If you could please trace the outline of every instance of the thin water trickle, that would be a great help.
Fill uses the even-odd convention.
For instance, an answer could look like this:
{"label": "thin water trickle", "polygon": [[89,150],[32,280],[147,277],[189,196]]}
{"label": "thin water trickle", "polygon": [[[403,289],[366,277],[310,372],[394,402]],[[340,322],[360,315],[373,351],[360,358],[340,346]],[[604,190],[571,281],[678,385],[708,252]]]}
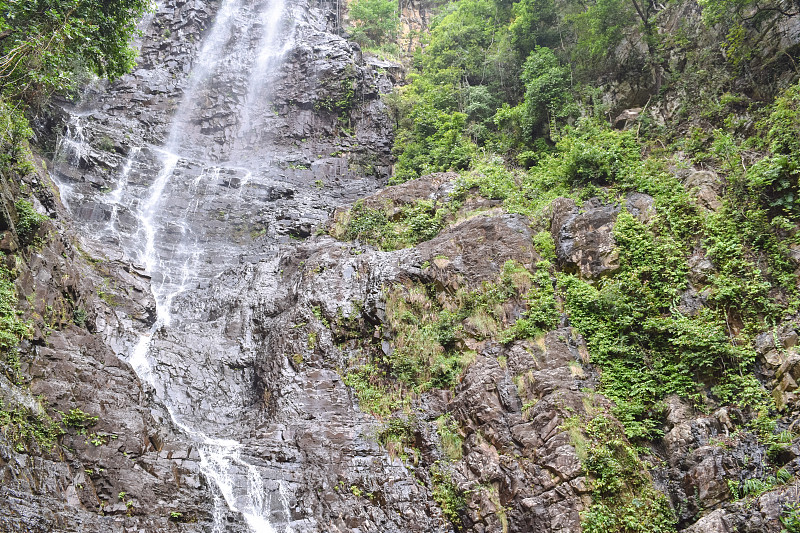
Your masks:
{"label": "thin water trickle", "polygon": [[179,151],[182,147],[182,142],[189,119],[196,106],[199,94],[204,85],[213,74],[217,66],[226,53],[225,44],[234,30],[233,22],[242,2],[241,0],[225,0],[217,12],[216,21],[209,34],[204,40],[196,61],[190,74],[189,85],[184,92],[183,97],[173,118],[168,137],[165,146],[167,150]]}
{"label": "thin water trickle", "polygon": [[120,207],[123,207],[122,200],[128,184],[128,180],[135,161],[141,151],[141,147],[133,147],[130,150],[114,190],[108,196],[108,200],[111,207],[111,212],[107,226],[109,232],[117,242],[121,241],[122,237],[118,228]]}
{"label": "thin water trickle", "polygon": [[[290,40],[282,45],[277,37],[284,21],[285,7],[284,0],[273,0],[260,15],[261,23],[264,29],[254,64],[251,68],[244,106],[239,121],[240,131],[249,133],[252,128],[251,116],[257,106],[264,98],[265,87],[269,78],[271,68],[277,64],[291,48]],[[294,31],[292,27],[289,32]]]}
{"label": "thin water trickle", "polygon": [[75,167],[79,167],[82,161],[89,152],[89,146],[87,145],[84,133],[83,116],[78,114],[73,114],[66,125],[64,134],[60,137],[56,147],[56,153],[67,163]]}
{"label": "thin water trickle", "polygon": [[[163,381],[171,374],[160,371],[161,354],[153,349],[153,343],[167,332],[176,332],[186,318],[173,308],[177,299],[220,273],[232,258],[225,256],[220,264],[216,228],[201,217],[215,216],[223,227],[225,208],[247,206],[249,185],[262,174],[219,157],[233,150],[220,146],[220,138],[199,126],[218,102],[219,87],[236,82],[244,99],[236,115],[235,129],[241,133],[254,128],[253,117],[268,96],[268,89],[275,70],[293,44],[294,23],[285,19],[285,0],[265,1],[258,13],[252,13],[253,2],[246,0],[223,0],[212,26],[204,38],[161,147],[149,146],[132,147],[121,164],[113,188],[99,201],[85,192],[73,193],[72,186],[59,178],[57,182],[66,206],[70,197],[104,211],[105,216],[90,218],[86,225],[100,237],[119,244],[128,258],[140,263],[151,278],[151,287],[156,303],[156,320],[148,332],[140,336],[126,358],[143,383],[148,385],[170,416],[173,425],[195,443],[200,452],[200,469],[214,486],[214,531],[227,531],[227,512],[239,513],[254,533],[276,533],[269,518],[276,512],[290,522],[289,491],[281,481],[265,480],[258,468],[246,459],[243,447],[238,441],[216,438],[217,428],[203,432],[172,397],[174,384]],[[77,168],[94,150],[86,141],[84,116],[72,115],[57,152],[67,165]],[[270,145],[257,147],[259,160],[271,162]],[[281,532],[292,533],[290,527],[281,524]],[[255,50],[246,49],[254,42],[259,43]]]}
{"label": "thin water trickle", "polygon": [[[138,218],[143,235],[144,247],[139,258],[140,262],[145,265],[146,271],[152,275],[157,269],[159,258],[156,253],[156,236],[155,217],[156,211],[162,199],[162,194],[179,161],[179,156],[171,153],[165,153],[162,169],[151,186],[149,196],[141,207]],[[170,309],[165,304],[166,291],[163,283],[159,286],[153,288],[156,299],[158,317],[162,320],[164,325],[168,326],[171,320]]]}

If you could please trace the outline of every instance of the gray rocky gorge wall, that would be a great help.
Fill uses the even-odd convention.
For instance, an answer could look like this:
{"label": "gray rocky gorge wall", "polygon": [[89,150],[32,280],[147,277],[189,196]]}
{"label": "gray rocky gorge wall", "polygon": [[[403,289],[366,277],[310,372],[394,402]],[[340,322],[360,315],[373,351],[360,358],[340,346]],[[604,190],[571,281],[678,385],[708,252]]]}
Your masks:
{"label": "gray rocky gorge wall", "polygon": [[[92,85],[77,106],[66,104],[40,127],[42,139],[54,134],[51,174],[60,195],[49,194],[44,175],[36,192],[42,210],[71,220],[78,232],[33,253],[31,268],[43,287],[23,285],[22,294],[61,289],[63,279],[80,281],[76,296],[87,310],[85,327],[70,326],[36,338],[28,353],[31,394],[44,394],[49,413],[77,408],[99,419],[90,431],[64,437],[64,443],[51,451],[3,447],[4,529],[18,531],[162,531],[170,527],[200,531],[255,531],[388,530],[449,530],[429,493],[415,482],[410,470],[370,438],[376,421],[358,412],[348,391],[331,367],[297,375],[284,354],[273,350],[269,335],[291,332],[289,324],[274,332],[264,328],[267,317],[292,304],[276,267],[281,246],[306,237],[337,207],[375,190],[389,175],[390,129],[378,94],[390,90],[393,82],[332,31],[336,22],[325,5],[242,1],[164,1],[146,27],[137,70],[110,86]],[[379,480],[388,487],[382,506],[349,490],[360,480]]]}
{"label": "gray rocky gorge wall", "polygon": [[[396,416],[373,417],[345,381],[365,355],[390,358],[395,349],[389,291],[428,287],[421,301],[444,306],[460,289],[477,290],[500,279],[509,260],[533,270],[540,259],[527,218],[503,213],[491,199],[471,197],[433,240],[392,253],[314,233],[358,199],[396,215],[418,200],[440,201],[454,194],[452,174],[435,175],[377,192],[390,173],[391,126],[380,98],[395,82],[381,63],[364,59],[357,48],[337,35],[336,5],[254,0],[167,0],[145,27],[137,70],[111,85],[91,85],[78,105],[65,104],[39,125],[40,140],[51,139],[50,173],[27,185],[52,219],[41,232],[46,244],[30,252],[17,283],[37,327],[33,340],[22,345],[22,384],[0,383],[4,404],[20,404],[54,413],[78,408],[99,420],[87,428],[71,427],[53,450],[16,446],[0,436],[0,529],[7,531],[258,531],[328,532],[453,531],[452,517],[463,530],[479,532],[579,532],[580,514],[591,502],[589,483],[581,463],[581,428],[574,423],[609,408],[609,402],[594,392],[598,379],[582,338],[562,316],[558,327],[535,340],[500,342],[477,322],[466,322],[456,343],[473,358],[453,387],[414,394]],[[711,446],[725,437],[732,412],[696,413],[675,398],[668,406],[666,436],[652,452],[654,484],[672,500],[682,527],[694,532],[780,531],[779,515],[788,487],[766,492],[750,506],[730,501],[729,487],[719,482],[721,470],[730,476],[755,467],[743,458],[766,453],[757,442]],[[618,267],[612,230],[621,208],[593,198],[582,205],[564,199],[554,202],[549,225],[555,242],[556,268],[595,280]],[[787,327],[776,339],[761,341],[764,381],[775,379],[782,402],[794,403],[797,334]],[[625,208],[644,221],[654,209],[650,196],[631,194]],[[449,457],[441,437],[441,420],[452,420],[458,429],[458,453]],[[509,321],[525,313],[524,304],[511,297],[497,311]],[[709,188],[704,208],[713,209],[714,175],[686,180]],[[460,516],[449,514],[446,486],[461,494]],[[381,436],[398,420],[405,425],[400,445]],[[786,467],[797,473],[797,444],[784,449]],[[702,294],[687,292],[681,313],[702,305]],[[708,275],[709,261],[696,257],[692,276]],[[716,508],[695,524],[700,510]]]}

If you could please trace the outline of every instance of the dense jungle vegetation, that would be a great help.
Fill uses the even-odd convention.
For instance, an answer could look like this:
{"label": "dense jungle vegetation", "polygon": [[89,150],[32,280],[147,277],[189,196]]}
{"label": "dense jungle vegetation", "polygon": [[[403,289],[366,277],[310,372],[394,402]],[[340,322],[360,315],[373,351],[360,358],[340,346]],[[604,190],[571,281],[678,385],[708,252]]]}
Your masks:
{"label": "dense jungle vegetation", "polygon": [[[792,439],[776,421],[793,410],[755,377],[754,336],[796,319],[800,303],[795,250],[800,241],[800,93],[797,65],[800,47],[775,45],[776,29],[800,16],[798,1],[710,0],[588,0],[465,0],[437,3],[429,32],[418,37],[420,45],[409,55],[393,38],[399,28],[398,5],[390,0],[356,0],[351,11],[352,34],[368,52],[408,62],[408,82],[387,98],[397,126],[393,184],[434,172],[459,171],[455,193],[445,205],[422,202],[391,220],[380,210],[357,205],[339,234],[392,250],[428,239],[448,224],[467,195],[500,200],[506,212],[526,214],[539,235],[540,262],[528,299],[528,314],[497,338],[534,338],[555,326],[560,312],[587,339],[592,362],[601,372],[600,392],[614,402],[613,413],[632,444],[656,443],[663,434],[666,396],[679,395],[704,413],[726,404],[748,413],[738,426],[776,448]],[[594,444],[583,465],[593,479],[594,504],[582,514],[585,531],[673,531],[676,521],[659,495],[646,490],[631,451],[615,437],[612,425],[602,416],[588,425]],[[623,210],[613,230],[621,267],[611,275],[593,281],[556,269],[549,224],[552,201],[558,197],[618,203],[634,190],[653,196],[657,214],[645,224]],[[369,406],[384,414],[401,405],[397,382],[410,392],[454,385],[460,367],[447,342],[482,296],[472,294],[460,317],[418,310],[419,347],[439,339],[449,373],[418,369],[409,373],[407,361],[375,361],[349,378]],[[684,169],[712,169],[720,180],[719,207],[704,208],[680,177]],[[699,253],[711,260],[715,268],[706,278],[689,280],[689,257]],[[694,313],[679,311],[679,300],[689,287],[702,295],[703,306]],[[628,120],[616,118],[625,108],[636,108]],[[651,512],[647,520],[639,521],[642,505]],[[487,293],[496,298],[502,282]],[[515,293],[510,285],[500,300]]]}

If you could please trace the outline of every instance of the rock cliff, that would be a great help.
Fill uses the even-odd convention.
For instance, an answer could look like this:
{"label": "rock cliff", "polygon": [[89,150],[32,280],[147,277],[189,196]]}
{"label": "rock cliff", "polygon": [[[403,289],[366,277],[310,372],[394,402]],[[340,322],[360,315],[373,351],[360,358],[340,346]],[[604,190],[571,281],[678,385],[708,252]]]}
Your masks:
{"label": "rock cliff", "polygon": [[[392,127],[381,97],[393,88],[392,72],[340,36],[336,3],[166,0],[144,26],[138,68],[114,84],[92,84],[79,101],[55,105],[36,127],[44,166],[16,191],[3,191],[5,235],[0,248],[18,254],[16,288],[33,332],[20,348],[19,366],[0,382],[2,411],[32,433],[0,435],[0,528],[6,531],[105,531],[580,532],[581,515],[602,499],[603,464],[618,464],[643,524],[660,505],[674,509],[680,530],[695,532],[781,532],[780,514],[798,495],[786,481],[798,475],[800,448],[793,434],[771,447],[735,427],[757,419],[757,413],[668,397],[657,436],[643,444],[627,439],[610,400],[597,392],[603,375],[590,359],[587,341],[570,322],[555,283],[565,273],[594,286],[621,269],[614,229],[622,215],[646,225],[660,212],[652,197],[635,191],[618,198],[555,199],[542,219],[507,212],[500,201],[444,172],[383,189],[391,172]],[[797,321],[788,320],[756,340],[758,378],[784,410],[778,428],[794,431],[799,363]],[[718,210],[722,181],[712,172],[690,170],[682,179],[703,212]],[[48,216],[28,243],[14,236],[14,198],[23,188],[33,194],[35,210]],[[688,279],[700,288],[717,266],[698,248],[689,260]],[[708,295],[690,284],[673,307],[684,317],[700,312]],[[774,482],[747,500],[746,482],[771,476]]]}

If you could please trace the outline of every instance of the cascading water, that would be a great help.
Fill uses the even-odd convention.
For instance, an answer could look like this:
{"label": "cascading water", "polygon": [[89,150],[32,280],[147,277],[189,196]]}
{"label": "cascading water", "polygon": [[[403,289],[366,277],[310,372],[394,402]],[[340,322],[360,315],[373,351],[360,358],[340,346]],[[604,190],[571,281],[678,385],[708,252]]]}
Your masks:
{"label": "cascading water", "polygon": [[[85,114],[75,114],[57,148],[60,177],[54,175],[65,204],[96,240],[121,247],[128,259],[139,263],[151,277],[158,315],[150,331],[141,336],[126,358],[144,383],[150,386],[176,426],[199,447],[201,469],[213,485],[215,501],[214,531],[227,531],[224,521],[227,511],[241,513],[250,529],[257,533],[288,532],[290,517],[285,487],[280,480],[265,480],[257,466],[248,461],[239,442],[210,433],[216,429],[192,408],[175,401],[176,397],[186,398],[159,367],[171,364],[162,360],[154,339],[167,335],[174,323],[187,319],[173,311],[174,299],[205,284],[237,261],[236,247],[228,244],[228,225],[197,222],[215,211],[220,220],[232,209],[246,212],[248,188],[269,186],[275,180],[271,177],[270,150],[252,131],[259,126],[254,111],[262,108],[281,58],[291,48],[295,25],[287,20],[284,0],[222,0],[215,21],[202,42],[163,143],[129,147],[123,164],[117,168],[115,184],[102,200],[102,216],[88,214],[94,192],[76,192],[63,176],[74,175],[95,156],[84,134]],[[215,112],[227,112],[236,107],[235,130],[244,143],[233,143],[215,123]],[[231,161],[238,151],[259,154],[257,167],[244,167]],[[241,99],[243,105],[233,106],[230,102]],[[203,384],[187,386],[202,389]]]}

